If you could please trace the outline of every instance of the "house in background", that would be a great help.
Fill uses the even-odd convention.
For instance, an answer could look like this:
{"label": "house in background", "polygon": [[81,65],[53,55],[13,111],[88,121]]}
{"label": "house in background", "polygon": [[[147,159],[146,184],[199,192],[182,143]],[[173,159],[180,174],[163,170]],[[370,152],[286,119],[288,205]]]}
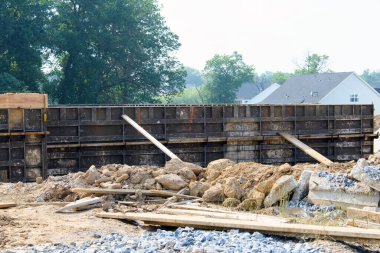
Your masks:
{"label": "house in background", "polygon": [[375,115],[380,114],[380,95],[377,91],[354,72],[341,72],[339,73],[324,73],[299,76],[292,77],[261,102],[261,104],[374,104],[375,111]]}
{"label": "house in background", "polygon": [[256,96],[256,95],[260,93],[260,89],[253,83],[243,83],[239,89],[236,94],[236,103],[241,104],[247,104],[249,100]]}
{"label": "house in background", "polygon": [[247,104],[257,104],[261,102],[276,90],[281,86],[275,82],[268,87],[254,97],[252,99],[248,100]]}

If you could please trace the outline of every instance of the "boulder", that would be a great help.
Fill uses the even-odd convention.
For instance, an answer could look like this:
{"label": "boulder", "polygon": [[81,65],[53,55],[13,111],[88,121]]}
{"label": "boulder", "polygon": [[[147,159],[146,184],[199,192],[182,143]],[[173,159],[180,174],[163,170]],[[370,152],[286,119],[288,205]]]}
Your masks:
{"label": "boulder", "polygon": [[207,169],[211,169],[219,171],[221,171],[229,166],[236,164],[236,163],[228,159],[219,159],[214,161],[213,161],[208,164]]}
{"label": "boulder", "polygon": [[196,181],[189,184],[190,194],[190,195],[198,197],[202,197],[205,192],[206,191],[210,188],[210,184],[203,182]]}
{"label": "boulder", "polygon": [[268,196],[265,198],[264,202],[264,206],[266,207],[270,207],[277,202],[284,199],[288,197],[291,192],[298,186],[297,182],[293,176],[291,175],[281,176],[278,180],[277,179],[271,190]]}
{"label": "boulder", "polygon": [[224,201],[224,195],[222,185],[218,183],[218,184],[215,185],[211,187],[206,191],[205,192],[202,197],[205,202],[218,203],[220,203]]}
{"label": "boulder", "polygon": [[205,173],[205,176],[208,181],[213,181],[218,178],[221,174],[221,171],[213,169],[207,169]]}
{"label": "boulder", "polygon": [[120,176],[121,177],[116,178],[116,182],[119,183],[123,181],[125,181],[129,179],[129,175],[128,174],[124,174]]}
{"label": "boulder", "polygon": [[273,186],[276,181],[275,178],[269,178],[257,184],[254,188],[256,190],[260,192],[264,193],[264,195],[268,195],[271,190]]}
{"label": "boulder", "polygon": [[359,159],[356,165],[352,170],[349,176],[359,181],[364,183],[370,187],[378,191],[380,191],[380,166],[369,166],[368,162],[364,159]]}
{"label": "boulder", "polygon": [[119,177],[125,174],[129,174],[131,170],[131,167],[127,165],[122,165],[124,166],[119,167],[117,171],[115,172],[115,176],[118,177]]}
{"label": "boulder", "polygon": [[187,186],[187,183],[179,176],[175,174],[165,174],[167,175],[162,175],[155,178],[155,179],[164,189],[171,190],[179,190]]}
{"label": "boulder", "polygon": [[152,175],[153,177],[157,177],[163,175],[167,174],[166,173],[165,169],[159,169],[154,171],[153,170]]}
{"label": "boulder", "polygon": [[284,174],[290,172],[292,168],[292,166],[287,163],[283,164],[278,168],[279,173]]}
{"label": "boulder", "polygon": [[230,177],[229,179],[228,177],[224,185],[224,195],[228,198],[234,198],[240,200],[243,194],[239,181],[234,177]]}
{"label": "boulder", "polygon": [[38,184],[42,184],[43,182],[43,178],[41,177],[36,177],[36,183]]}
{"label": "boulder", "polygon": [[149,190],[154,189],[156,189],[156,180],[153,178],[148,178],[150,179],[146,179],[144,183],[144,188]]}
{"label": "boulder", "polygon": [[265,194],[256,190],[252,190],[249,195],[249,199],[251,199],[255,201],[256,208],[258,209],[262,207],[265,197]]}
{"label": "boulder", "polygon": [[84,176],[85,182],[88,184],[94,184],[96,180],[100,179],[101,175],[94,165],[92,165],[86,172]]}
{"label": "boulder", "polygon": [[226,199],[225,199],[222,205],[225,207],[236,207],[241,203],[240,200],[239,200],[235,198],[228,198]]}
{"label": "boulder", "polygon": [[195,174],[190,168],[186,167],[179,169],[176,174],[180,176],[187,182],[197,181],[196,180],[197,178]]}
{"label": "boulder", "polygon": [[302,172],[298,182],[298,186],[295,191],[293,195],[291,200],[294,201],[300,201],[308,195],[309,189],[309,181],[313,171],[307,170],[302,171]]}
{"label": "boulder", "polygon": [[166,163],[164,168],[167,173],[174,173],[183,168],[187,168],[193,171],[195,175],[197,175],[203,171],[205,170],[200,166],[195,164],[182,161],[178,159],[172,159],[167,162]]}

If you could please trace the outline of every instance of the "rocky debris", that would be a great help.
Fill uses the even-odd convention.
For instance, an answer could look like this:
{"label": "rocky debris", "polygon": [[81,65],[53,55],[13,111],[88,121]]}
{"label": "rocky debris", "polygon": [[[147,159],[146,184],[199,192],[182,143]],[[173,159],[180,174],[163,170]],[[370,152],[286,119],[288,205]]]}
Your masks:
{"label": "rocky debris", "polygon": [[187,183],[179,176],[175,174],[165,174],[167,175],[162,175],[155,178],[156,181],[161,185],[162,185],[164,189],[171,190],[179,190],[187,186]]}
{"label": "rocky debris", "polygon": [[41,177],[36,177],[36,183],[38,184],[42,184],[43,182],[43,178]]}
{"label": "rocky debris", "polygon": [[25,252],[46,253],[55,252],[59,253],[74,252],[82,253],[99,252],[112,252],[116,253],[129,252],[202,252],[206,253],[213,252],[243,252],[241,253],[256,252],[260,253],[267,252],[298,253],[312,253],[327,252],[322,246],[317,246],[302,240],[287,240],[282,238],[269,236],[264,235],[258,232],[251,233],[235,230],[231,230],[227,232],[221,231],[206,231],[189,228],[179,228],[174,231],[167,231],[158,229],[156,232],[143,234],[139,238],[129,237],[114,233],[109,235],[102,236],[98,239],[83,243],[60,244],[36,245],[5,250],[8,253]]}
{"label": "rocky debris", "polygon": [[288,176],[283,176],[276,181],[271,190],[269,194],[265,199],[264,201],[264,205],[265,207],[269,207],[279,201],[289,197],[290,193],[298,186],[297,182],[293,176],[287,175]]}
{"label": "rocky debris", "polygon": [[368,162],[364,159],[359,159],[356,165],[350,174],[350,178],[351,177],[359,181],[364,183],[370,187],[378,191],[380,191],[380,166],[369,166]]}
{"label": "rocky debris", "polygon": [[94,165],[92,165],[86,172],[84,176],[84,179],[87,184],[94,184],[96,180],[100,179],[101,177],[101,175]]}
{"label": "rocky debris", "polygon": [[224,200],[224,196],[223,189],[221,184],[216,184],[208,189],[203,195],[203,201],[213,203],[222,203]]}
{"label": "rocky debris", "polygon": [[105,183],[100,183],[100,187],[104,188],[113,189],[121,189],[122,187],[123,186],[119,183],[103,182]]}
{"label": "rocky debris", "polygon": [[252,190],[250,194],[249,198],[255,201],[256,205],[257,208],[261,208],[263,204],[265,197],[266,197],[265,194],[256,190]]}
{"label": "rocky debris", "polygon": [[227,179],[224,185],[224,195],[228,198],[234,198],[240,200],[242,197],[243,193],[241,189],[239,181],[234,177],[231,177]]}
{"label": "rocky debris", "polygon": [[309,182],[312,172],[313,171],[308,170],[304,170],[301,174],[301,175],[298,181],[298,186],[295,191],[293,195],[291,200],[294,201],[300,201],[305,198],[308,194],[309,190]]}
{"label": "rocky debris", "polygon": [[315,204],[325,204],[323,205],[334,203],[343,207],[348,206],[358,207],[369,206],[377,206],[380,199],[379,192],[373,190],[367,185],[361,182],[359,182],[350,178],[345,174],[335,173],[329,173],[325,171],[317,171],[319,172],[313,173],[309,181],[309,189],[308,200]]}
{"label": "rocky debris", "polygon": [[225,207],[236,207],[241,203],[240,200],[239,200],[235,198],[226,198],[222,204]]}
{"label": "rocky debris", "polygon": [[167,174],[176,172],[180,170],[181,169],[188,169],[192,170],[195,175],[199,175],[200,173],[204,171],[204,170],[201,166],[191,163],[182,161],[178,159],[172,159],[167,162],[166,163],[164,169],[165,170]]}
{"label": "rocky debris", "polygon": [[175,173],[180,176],[188,183],[194,181],[198,180],[197,179],[196,175],[195,174],[192,169],[186,168],[182,168],[180,169]]}
{"label": "rocky debris", "polygon": [[221,174],[224,169],[232,165],[236,164],[236,163],[228,159],[218,159],[220,160],[216,160],[209,163],[206,170],[205,175],[207,179],[207,180],[212,181],[218,178]]}
{"label": "rocky debris", "polygon": [[368,161],[369,164],[372,165],[380,165],[380,152],[378,152],[374,154],[369,156]]}
{"label": "rocky debris", "polygon": [[202,197],[205,192],[210,188],[210,184],[205,182],[196,181],[189,184],[190,194],[190,195],[198,197]]}

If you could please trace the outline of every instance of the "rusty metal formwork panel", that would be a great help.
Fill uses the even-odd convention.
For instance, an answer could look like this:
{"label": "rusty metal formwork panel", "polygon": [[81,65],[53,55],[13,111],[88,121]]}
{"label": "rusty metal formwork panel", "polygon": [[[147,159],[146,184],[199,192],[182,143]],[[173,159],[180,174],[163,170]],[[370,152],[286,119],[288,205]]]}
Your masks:
{"label": "rusty metal formwork panel", "polygon": [[46,175],[46,125],[44,121],[44,117],[45,109],[31,109],[14,108],[10,109],[0,109],[0,181],[5,182],[12,181],[30,181],[35,180],[36,177]]}
{"label": "rusty metal formwork panel", "polygon": [[163,165],[168,158],[127,123],[121,119],[121,114],[126,114],[133,119],[156,138],[166,145],[183,160],[200,164],[204,166],[213,160],[226,157],[236,161],[252,161],[266,163],[280,163],[313,162],[313,159],[278,136],[278,132],[285,132],[295,135],[304,142],[334,161],[346,161],[368,156],[373,152],[373,105],[225,105],[183,106],[140,106],[60,106],[49,108],[47,126],[50,134],[47,138],[47,145],[48,174],[65,174],[71,171],[85,170],[92,164],[99,166],[109,163],[124,163],[134,165]]}

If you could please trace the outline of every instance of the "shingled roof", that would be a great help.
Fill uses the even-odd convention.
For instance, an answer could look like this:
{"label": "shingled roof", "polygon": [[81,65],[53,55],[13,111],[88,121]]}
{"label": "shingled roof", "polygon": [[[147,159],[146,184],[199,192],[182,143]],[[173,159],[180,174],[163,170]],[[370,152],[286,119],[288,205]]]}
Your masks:
{"label": "shingled roof", "polygon": [[341,72],[339,73],[326,73],[312,74],[299,76],[295,76],[291,78],[283,84],[269,96],[260,103],[262,104],[287,104],[310,103],[317,103],[333,89],[345,79],[354,72]]}

